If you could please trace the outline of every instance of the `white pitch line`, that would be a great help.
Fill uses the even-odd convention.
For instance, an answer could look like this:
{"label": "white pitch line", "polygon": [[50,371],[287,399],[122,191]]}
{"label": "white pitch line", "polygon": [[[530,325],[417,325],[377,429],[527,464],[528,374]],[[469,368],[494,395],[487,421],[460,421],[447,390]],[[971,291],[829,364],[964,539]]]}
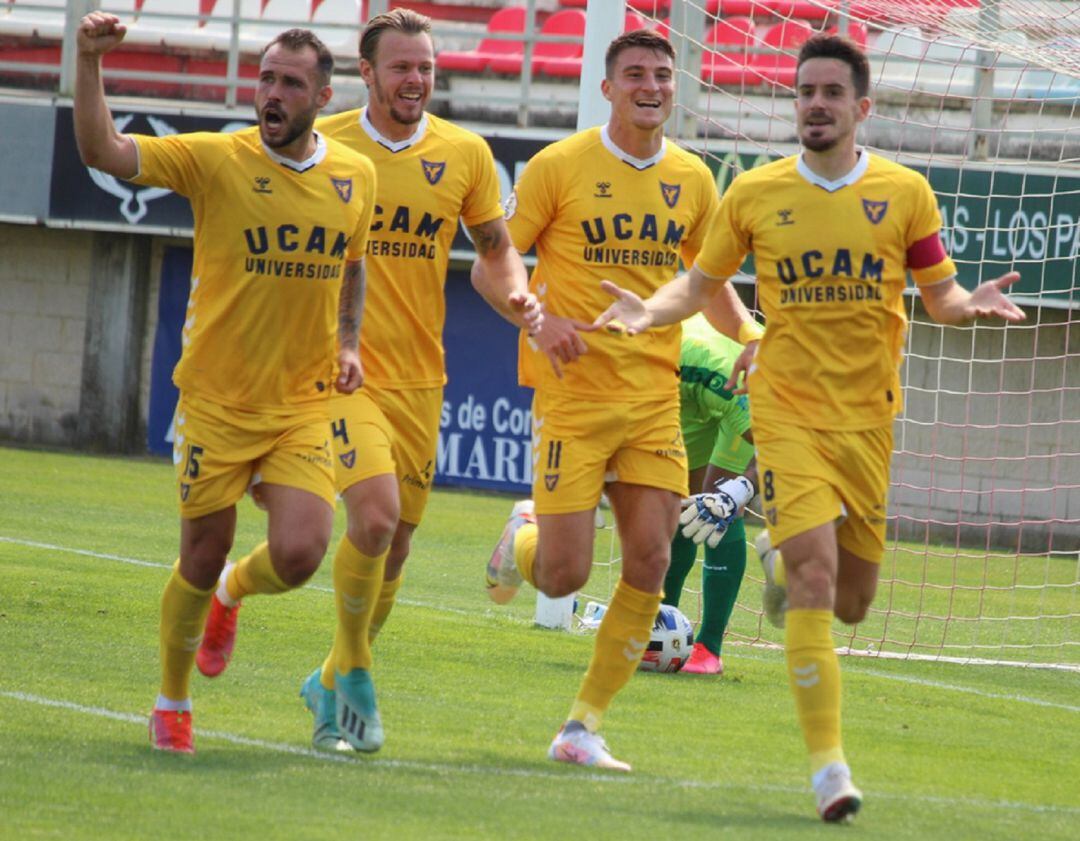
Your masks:
{"label": "white pitch line", "polygon": [[[247,737],[223,731],[197,730],[199,738],[219,741],[324,762],[351,763],[365,769],[421,771],[443,775],[461,774],[511,776],[522,778],[568,782],[575,786],[581,781],[609,784],[643,784],[653,791],[657,785],[688,789],[746,791],[800,795],[809,794],[809,788],[793,786],[747,784],[672,778],[641,774],[629,776],[617,773],[604,774],[582,770],[561,772],[476,764],[433,763],[410,760],[397,760],[320,752],[308,747]],[[954,798],[932,795],[870,791],[872,797],[909,802],[916,795],[920,803],[933,803],[948,807],[962,806],[1049,814],[1080,815],[1080,807],[973,798]],[[0,690],[0,697],[50,708],[59,709],[145,727],[148,717],[20,692]]]}
{"label": "white pitch line", "polygon": [[[844,667],[845,674],[854,674],[865,675],[893,681],[965,693],[992,700],[1004,700],[1073,712],[1080,712],[1080,706],[1065,704],[1022,695],[990,692],[974,687],[951,684],[927,679],[886,672],[862,667],[845,662]],[[740,647],[738,657],[757,662],[776,663],[776,659],[745,653],[744,647]]]}
{"label": "white pitch line", "polygon": [[[858,667],[846,666],[851,672],[877,677],[882,679],[954,691],[994,700],[1003,700],[1062,710],[1070,712],[1080,712],[1080,706],[1064,704],[1021,695],[989,692],[981,689],[951,684]],[[15,538],[0,536],[0,543],[8,543],[114,561],[144,567],[171,569],[172,565],[129,558],[121,556]],[[465,616],[488,615],[478,611],[472,611],[408,599],[398,599],[400,604]],[[775,659],[746,654],[740,645],[740,656],[753,661],[776,663]],[[307,585],[304,589],[333,594],[333,589],[318,585]]]}
{"label": "white pitch line", "polygon": [[1080,706],[1059,703],[1021,695],[990,692],[972,687],[961,686],[922,678],[893,674],[872,669],[854,668],[849,672],[917,685],[971,694],[988,699],[1012,701],[1068,711],[1075,713],[1080,713]]}
{"label": "white pitch line", "polygon": [[[6,543],[106,560],[142,567],[165,569],[172,569],[173,564],[147,561],[111,554],[10,537],[0,535],[0,543]],[[404,598],[399,598],[396,603],[465,616],[473,616],[476,612]],[[302,588],[332,594],[334,589],[318,585],[308,585]]]}

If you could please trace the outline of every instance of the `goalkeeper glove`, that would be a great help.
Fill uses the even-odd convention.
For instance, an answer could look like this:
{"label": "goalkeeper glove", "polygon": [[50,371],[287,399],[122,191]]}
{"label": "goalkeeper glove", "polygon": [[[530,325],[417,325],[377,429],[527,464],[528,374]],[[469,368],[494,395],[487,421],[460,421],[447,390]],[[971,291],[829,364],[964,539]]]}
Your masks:
{"label": "goalkeeper glove", "polygon": [[679,521],[682,526],[682,534],[697,544],[706,543],[709,548],[716,548],[725,533],[744,507],[755,495],[754,485],[743,476],[717,484],[714,492],[695,495],[688,500],[689,505],[681,514]]}

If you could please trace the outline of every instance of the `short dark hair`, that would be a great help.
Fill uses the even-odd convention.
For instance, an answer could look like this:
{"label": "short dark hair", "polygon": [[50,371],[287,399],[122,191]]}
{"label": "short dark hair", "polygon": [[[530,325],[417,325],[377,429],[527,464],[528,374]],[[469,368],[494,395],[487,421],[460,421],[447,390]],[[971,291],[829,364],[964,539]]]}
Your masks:
{"label": "short dark hair", "polygon": [[610,43],[605,56],[605,74],[607,78],[611,79],[618,56],[624,51],[631,48],[639,47],[665,54],[674,62],[675,58],[675,50],[668,39],[649,29],[638,29],[623,33],[617,37]]}
{"label": "short dark hair", "polygon": [[797,61],[797,71],[808,60],[818,58],[828,58],[840,60],[850,67],[856,96],[860,98],[868,96],[870,88],[870,69],[868,60],[864,52],[854,41],[842,36],[819,34],[808,39],[801,47]]}
{"label": "short dark hair", "polygon": [[279,45],[294,52],[298,52],[309,46],[316,52],[317,60],[317,67],[322,87],[330,84],[334,66],[334,60],[330,51],[323,42],[310,30],[299,28],[292,28],[281,33],[265,46],[260,54],[260,58],[266,54],[272,46]]}
{"label": "short dark hair", "polygon": [[386,30],[393,30],[409,35],[431,34],[431,19],[408,8],[396,8],[386,13],[377,15],[370,20],[364,28],[360,36],[359,49],[360,58],[372,63],[374,62],[379,41]]}

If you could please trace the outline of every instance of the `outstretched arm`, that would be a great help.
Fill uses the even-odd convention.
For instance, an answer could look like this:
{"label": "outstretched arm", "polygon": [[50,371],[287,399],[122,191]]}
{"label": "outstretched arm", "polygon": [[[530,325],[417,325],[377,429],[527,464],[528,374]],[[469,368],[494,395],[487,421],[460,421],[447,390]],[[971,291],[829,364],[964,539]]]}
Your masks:
{"label": "outstretched arm", "polygon": [[341,289],[339,294],[338,359],[339,374],[335,385],[338,392],[349,395],[363,384],[363,373],[359,352],[359,341],[366,289],[366,274],[364,260],[349,260],[345,267]]}
{"label": "outstretched arm", "polygon": [[1019,273],[1009,272],[1001,277],[985,282],[969,292],[952,278],[933,285],[920,287],[920,294],[928,313],[935,322],[947,325],[959,325],[975,319],[999,317],[1009,322],[1023,321],[1026,317],[1023,311],[1009,299],[1004,290],[1020,279]]}
{"label": "outstretched arm", "polygon": [[468,228],[478,255],[471,269],[471,281],[474,288],[494,310],[517,327],[532,331],[538,328],[543,315],[535,295],[528,291],[526,270],[519,254],[513,246],[504,218],[500,217]]}
{"label": "outstretched arm", "polygon": [[707,276],[694,265],[688,272],[673,279],[663,286],[647,300],[643,300],[636,294],[609,281],[602,281],[600,286],[617,300],[597,317],[593,326],[606,328],[612,332],[625,332],[630,336],[648,329],[678,322],[703,309],[717,289],[717,285],[723,281]]}
{"label": "outstretched arm", "polygon": [[127,31],[116,16],[100,12],[92,12],[81,20],[77,30],[76,86],[73,107],[75,135],[83,164],[121,178],[130,178],[138,174],[138,154],[134,141],[117,130],[105,100],[101,74],[101,57],[119,45]]}

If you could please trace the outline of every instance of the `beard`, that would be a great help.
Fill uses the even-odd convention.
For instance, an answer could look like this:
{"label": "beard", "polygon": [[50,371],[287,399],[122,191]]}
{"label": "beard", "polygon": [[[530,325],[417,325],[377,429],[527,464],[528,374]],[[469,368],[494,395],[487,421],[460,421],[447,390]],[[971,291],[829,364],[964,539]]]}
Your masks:
{"label": "beard", "polygon": [[825,152],[830,150],[836,146],[841,138],[838,134],[831,137],[816,135],[812,133],[815,128],[833,125],[833,123],[823,124],[805,125],[800,133],[800,141],[805,149],[816,152]]}
{"label": "beard", "polygon": [[393,121],[404,126],[416,126],[423,117],[425,103],[421,100],[417,102],[418,108],[415,118],[403,112],[391,103],[392,98],[388,95],[376,78],[371,86],[371,95],[379,104],[387,108],[389,115]]}
{"label": "beard", "polygon": [[[276,138],[267,137],[264,128],[265,124],[264,115],[261,113],[259,122],[261,139],[268,147],[276,149],[288,146],[312,128],[318,109],[313,108],[283,121],[283,132]],[[273,109],[274,113],[284,117],[280,109]]]}

